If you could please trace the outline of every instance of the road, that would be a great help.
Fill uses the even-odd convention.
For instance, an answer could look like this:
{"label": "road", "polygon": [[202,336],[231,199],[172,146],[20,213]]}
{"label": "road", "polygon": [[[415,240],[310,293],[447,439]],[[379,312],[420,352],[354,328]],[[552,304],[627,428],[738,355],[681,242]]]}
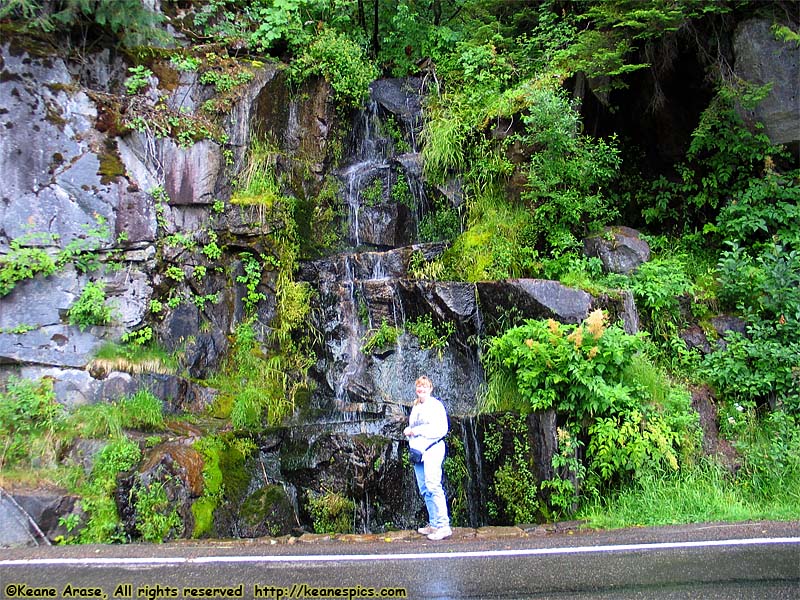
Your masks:
{"label": "road", "polygon": [[412,533],[383,539],[373,536],[354,542],[272,543],[268,540],[171,543],[162,545],[78,546],[5,550],[0,559],[0,592],[3,598],[49,597],[155,599],[159,598],[216,597],[268,598],[393,597],[442,599],[591,598],[800,598],[800,523],[768,522],[617,530],[609,532],[583,531],[541,536],[476,536],[473,530],[458,531],[452,540],[432,543]]}

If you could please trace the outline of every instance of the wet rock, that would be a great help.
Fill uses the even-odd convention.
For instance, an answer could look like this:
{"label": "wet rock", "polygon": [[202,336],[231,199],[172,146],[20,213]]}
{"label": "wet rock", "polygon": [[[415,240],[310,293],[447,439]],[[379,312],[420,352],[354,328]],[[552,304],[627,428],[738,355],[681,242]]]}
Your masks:
{"label": "wet rock", "polygon": [[78,497],[64,490],[42,489],[27,491],[15,491],[13,495],[14,499],[50,542],[56,542],[59,537],[66,537],[69,533],[64,525],[60,522],[61,518],[73,513],[77,508]]}
{"label": "wet rock", "polygon": [[290,534],[297,525],[297,519],[291,502],[283,487],[277,484],[272,484],[256,490],[245,499],[240,508],[239,536],[244,537],[259,537],[266,536],[277,537]]}
{"label": "wet rock", "polygon": [[154,485],[163,486],[167,500],[167,506],[157,507],[163,517],[167,517],[175,511],[180,523],[166,532],[164,539],[190,536],[194,528],[194,516],[191,509],[192,502],[201,495],[204,488],[202,456],[192,447],[180,442],[166,442],[152,449],[136,472],[119,478],[115,498],[124,531],[133,539],[140,539],[143,534],[143,525],[148,516],[137,503],[142,496],[148,494]]}
{"label": "wet rock", "polygon": [[738,26],[733,39],[733,49],[735,57],[734,70],[737,76],[755,85],[771,84],[770,90],[766,97],[753,109],[747,112],[745,116],[753,120],[762,122],[766,133],[773,144],[787,144],[793,147],[797,159],[797,151],[800,146],[800,121],[797,117],[800,112],[800,96],[797,92],[797,74],[800,69],[800,49],[795,42],[778,40],[772,30],[773,20],[757,18],[745,21]]}
{"label": "wet rock", "polygon": [[650,257],[649,245],[639,237],[639,232],[631,228],[625,227],[611,227],[605,229],[603,233],[584,239],[584,251],[587,256],[600,258],[606,272],[627,274],[633,272],[643,263],[648,261]]}
{"label": "wet rock", "polygon": [[524,318],[543,319],[552,318],[563,323],[580,323],[588,316],[592,303],[592,297],[585,291],[568,287],[554,281],[531,279],[517,279],[493,282],[480,282],[476,284],[481,310],[486,321],[502,322],[509,310],[513,308]]}

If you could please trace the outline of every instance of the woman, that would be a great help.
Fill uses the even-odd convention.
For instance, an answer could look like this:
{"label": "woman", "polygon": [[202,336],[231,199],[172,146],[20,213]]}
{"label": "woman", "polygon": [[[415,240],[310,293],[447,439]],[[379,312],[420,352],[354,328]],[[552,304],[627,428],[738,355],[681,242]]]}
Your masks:
{"label": "woman", "polygon": [[446,411],[441,401],[432,396],[433,384],[427,376],[421,376],[415,381],[416,397],[409,419],[409,426],[405,428],[403,433],[408,439],[410,448],[422,452],[422,461],[413,465],[419,490],[425,502],[429,518],[428,525],[419,529],[419,533],[425,535],[431,540],[440,540],[452,535],[446,500],[442,484],[442,465],[445,454],[444,438],[448,431],[448,420]]}

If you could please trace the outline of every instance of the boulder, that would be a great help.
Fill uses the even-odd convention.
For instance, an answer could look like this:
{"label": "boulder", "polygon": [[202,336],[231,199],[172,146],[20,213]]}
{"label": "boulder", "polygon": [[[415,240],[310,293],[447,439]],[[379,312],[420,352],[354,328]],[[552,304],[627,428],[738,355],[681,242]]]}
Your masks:
{"label": "boulder", "polygon": [[646,241],[641,239],[638,231],[628,227],[611,227],[605,229],[603,233],[591,236],[584,240],[584,251],[587,256],[600,258],[603,264],[603,268],[607,272],[626,274],[633,272],[643,263],[648,261],[650,257],[650,248]]}
{"label": "boulder", "polygon": [[800,94],[798,94],[798,74],[800,70],[800,47],[795,41],[780,41],[772,31],[773,20],[755,18],[743,22],[737,27],[733,41],[733,49],[735,57],[734,71],[737,76],[750,83],[757,85],[771,84],[771,88],[766,98],[759,103],[754,109],[746,111],[744,116],[763,123],[765,131],[773,144],[786,144],[792,146],[796,154],[796,160],[800,157],[797,152],[800,147]]}

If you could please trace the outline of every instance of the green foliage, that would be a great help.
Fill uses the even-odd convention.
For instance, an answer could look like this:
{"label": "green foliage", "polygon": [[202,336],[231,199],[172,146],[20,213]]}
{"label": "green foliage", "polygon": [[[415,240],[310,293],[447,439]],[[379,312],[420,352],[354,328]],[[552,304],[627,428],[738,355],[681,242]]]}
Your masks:
{"label": "green foliage", "polygon": [[236,281],[245,285],[246,292],[243,298],[245,309],[248,314],[253,314],[256,309],[259,302],[266,299],[266,295],[258,290],[261,281],[262,273],[262,266],[258,259],[254,257],[252,253],[246,252],[242,252],[240,255],[241,262],[244,273],[236,277]]}
{"label": "green foliage", "polygon": [[368,95],[368,86],[377,76],[377,71],[367,58],[361,47],[346,36],[331,29],[323,29],[303,51],[301,55],[291,64],[290,79],[297,85],[313,75],[323,76],[330,84],[334,92],[334,96],[342,107],[359,107]]}
{"label": "green foliage", "polygon": [[[645,359],[638,355],[644,348],[642,337],[625,334],[617,324],[607,328],[602,310],[593,312],[581,325],[562,325],[554,321],[526,321],[524,325],[512,328],[503,335],[490,340],[485,359],[489,388],[483,409],[515,408],[526,412],[553,409],[568,418],[587,439],[584,487],[586,492],[593,493],[627,479],[643,467],[677,469],[679,449],[693,441],[688,394],[666,400],[654,395],[651,377],[643,379],[641,370],[632,372],[629,366]],[[569,500],[569,490],[556,483],[556,508],[563,511]],[[562,460],[558,467],[568,469],[572,476],[582,475],[582,468]],[[568,460],[574,443],[570,440],[570,449],[563,457]],[[670,386],[662,377],[659,385]]]}
{"label": "green foliage", "polygon": [[121,336],[121,341],[126,344],[136,347],[141,347],[147,344],[153,340],[153,331],[150,326],[146,326],[140,329],[126,333]]}
{"label": "green foliage", "polygon": [[539,500],[537,494],[539,488],[530,462],[532,454],[528,438],[528,429],[524,417],[506,414],[500,417],[496,423],[490,424],[485,433],[485,441],[487,448],[487,458],[493,461],[500,455],[503,437],[510,438],[510,450],[503,462],[495,472],[493,478],[492,491],[500,502],[497,516],[505,517],[503,521],[517,524],[538,522],[540,511]]}
{"label": "green foliage", "polygon": [[99,452],[95,460],[89,482],[79,490],[82,496],[81,505],[89,516],[85,526],[80,532],[78,540],[82,543],[108,543],[126,541],[121,525],[113,496],[116,489],[117,476],[135,466],[141,460],[141,453],[138,444],[128,438],[120,437],[112,440]]}
{"label": "green foliage", "polygon": [[117,401],[83,405],[75,409],[69,416],[70,427],[84,437],[97,439],[108,438],[116,439],[122,437],[124,429],[136,429],[144,431],[156,431],[165,429],[165,423],[163,415],[163,402],[149,391],[142,389],[130,396],[125,397]]}
{"label": "green foliage", "polygon": [[13,289],[17,282],[35,277],[38,273],[46,277],[56,272],[56,264],[46,251],[40,248],[23,246],[24,238],[10,241],[10,251],[4,256],[0,257],[0,297],[7,295]]}
{"label": "green foliage", "polygon": [[111,319],[111,308],[106,305],[105,287],[101,282],[88,282],[81,295],[73,304],[68,311],[68,317],[70,324],[78,326],[82,331],[91,326],[98,325],[105,325],[109,323]]}
{"label": "green foliage", "polygon": [[121,401],[120,406],[122,413],[122,423],[124,427],[128,427],[146,431],[161,430],[165,428],[165,423],[163,413],[163,402],[147,389],[140,389],[131,396],[126,398]]}
{"label": "green foliage", "polygon": [[40,30],[49,32],[93,24],[117,34],[126,45],[130,47],[146,43],[154,44],[160,41],[167,42],[167,35],[155,26],[163,20],[163,15],[151,11],[139,0],[71,0],[67,2],[49,2],[42,0],[12,0],[0,8],[0,18],[10,17],[22,21],[27,29],[34,31]]}
{"label": "green foliage", "polygon": [[177,505],[173,504],[168,497],[165,483],[161,481],[154,481],[147,486],[141,484],[132,491],[136,521],[136,528],[146,542],[155,543],[161,543],[171,537],[179,537],[182,532],[183,524],[177,510]]}
{"label": "green foliage", "polygon": [[105,218],[96,214],[96,221],[94,225],[86,224],[82,225],[83,234],[72,239],[59,253],[57,259],[57,265],[60,270],[69,263],[72,263],[79,272],[86,273],[97,270],[100,265],[98,252],[109,235],[109,229]]}
{"label": "green foliage", "polygon": [[83,437],[99,439],[109,438],[116,439],[122,437],[123,432],[122,413],[117,403],[111,402],[99,402],[101,403],[83,405],[77,408],[70,414],[69,421],[74,431]]}
{"label": "green foliage", "polygon": [[301,46],[307,44],[311,36],[303,27],[304,14],[316,3],[310,0],[254,0],[247,9],[245,15],[258,26],[249,36],[251,47],[262,50],[267,50],[280,41],[285,41],[294,46]]}
{"label": "green foliage", "polygon": [[56,402],[51,380],[43,379],[38,382],[12,377],[8,380],[5,392],[0,394],[0,470],[8,469],[14,466],[45,462],[49,459],[53,459],[56,448],[55,437],[64,424],[64,413],[62,407]]}
{"label": "green foliage", "polygon": [[548,493],[548,502],[557,515],[571,515],[580,501],[578,485],[586,478],[586,468],[578,458],[580,449],[583,445],[575,434],[566,429],[559,428],[557,432],[558,450],[552,457],[552,466],[559,476],[541,482],[542,491]]}
{"label": "green foliage", "polygon": [[363,205],[369,207],[374,207],[383,201],[383,180],[379,177],[377,177],[367,186],[360,191],[360,198],[363,202]]}
{"label": "green foliage", "polygon": [[469,475],[467,464],[466,450],[463,441],[452,435],[447,438],[447,453],[442,466],[448,489],[447,495],[450,507],[450,521],[455,526],[468,523],[468,509],[467,486],[469,482]]}
{"label": "green foliage", "polygon": [[461,224],[458,211],[445,201],[437,201],[433,210],[426,212],[419,223],[419,240],[423,242],[447,241],[454,240],[461,232]]}
{"label": "green foliage", "polygon": [[746,336],[730,334],[724,347],[709,355],[704,360],[703,373],[725,400],[744,404],[769,402],[771,406],[783,406],[790,415],[800,414],[800,400],[796,391],[800,378],[796,358],[800,349],[800,244],[798,239],[797,216],[800,212],[800,188],[796,172],[781,176],[770,173],[763,179],[755,180],[719,214],[716,230],[725,232],[729,248],[721,252],[718,265],[719,297],[724,306],[742,314],[748,322]]}
{"label": "green foliage", "polygon": [[125,81],[125,86],[126,90],[129,95],[134,95],[147,88],[150,84],[150,79],[153,75],[153,72],[148,68],[142,65],[137,65],[139,66],[127,68],[130,75]]}
{"label": "green foliage", "polygon": [[192,511],[195,521],[195,527],[191,537],[198,538],[203,537],[213,531],[213,513],[223,498],[224,494],[223,474],[221,468],[221,457],[225,444],[221,438],[215,435],[207,435],[196,441],[193,447],[203,455],[203,474],[204,486],[202,495],[192,505]]}
{"label": "green foliage", "polygon": [[617,175],[620,160],[615,138],[606,140],[580,135],[580,118],[563,92],[542,87],[528,87],[525,100],[530,112],[523,115],[524,132],[515,137],[520,143],[535,150],[527,164],[528,168],[526,186],[520,198],[532,209],[532,219],[538,239],[544,241],[547,247],[557,252],[563,252],[578,247],[580,238],[590,231],[598,228],[615,216],[614,208],[601,190]]}
{"label": "green foliage", "polygon": [[399,328],[389,325],[385,319],[383,319],[379,328],[368,331],[365,337],[366,340],[362,347],[363,354],[371,354],[376,352],[380,352],[392,347],[396,344],[401,332]]}
{"label": "green foliage", "polygon": [[[297,358],[296,349],[269,356],[257,339],[253,321],[247,321],[237,325],[231,354],[222,373],[213,379],[213,384],[233,398],[233,404],[229,416],[235,428],[244,430],[261,429],[265,423],[278,424],[294,410],[295,396],[303,386],[301,377],[309,365],[303,358]],[[294,364],[299,364],[297,372]]]}
{"label": "green foliage", "polygon": [[434,324],[432,314],[424,314],[415,319],[410,320],[405,323],[405,328],[409,333],[417,338],[421,349],[436,349],[440,351],[448,345],[448,339],[455,331],[455,324],[448,321],[444,321]]}
{"label": "green foliage", "polygon": [[654,259],[642,264],[634,275],[630,279],[630,289],[633,291],[637,307],[644,312],[650,320],[651,328],[658,333],[666,332],[666,323],[682,326],[679,301],[682,296],[693,296],[694,288],[686,273],[685,262],[689,257],[674,256],[666,258]]}
{"label": "green foliage", "polygon": [[318,533],[351,533],[353,529],[353,524],[355,508],[355,503],[341,494],[330,492],[316,494],[310,490],[307,493],[307,505],[313,521],[314,531]]}
{"label": "green foliage", "polygon": [[800,430],[798,418],[779,410],[770,413],[760,418],[752,411],[745,415],[746,426],[734,444],[743,458],[741,469],[735,474],[737,482],[744,492],[762,501],[769,501],[782,497],[800,499]]}
{"label": "green foliage", "polygon": [[[532,245],[535,232],[530,212],[521,207],[510,207],[502,204],[492,205],[488,203],[480,208],[481,214],[454,242],[441,259],[444,270],[442,277],[455,280],[480,281],[531,276],[539,275],[542,263],[538,260],[539,255]],[[478,208],[473,206],[472,213]]]}
{"label": "green foliage", "polygon": [[466,152],[467,138],[469,130],[468,125],[460,115],[454,112],[455,104],[449,104],[447,97],[442,97],[429,113],[423,132],[423,165],[427,178],[434,183],[444,183],[447,179],[455,174],[466,170]]}
{"label": "green foliage", "polygon": [[769,91],[769,86],[754,89],[720,86],[715,98],[702,114],[699,124],[693,132],[685,163],[676,165],[681,181],[671,183],[664,176],[652,183],[652,205],[643,211],[648,222],[666,221],[680,224],[683,230],[690,231],[714,220],[714,215],[732,197],[740,195],[750,184],[751,180],[759,178],[762,170],[772,164],[773,157],[782,155],[782,151],[771,144],[760,122],[748,129],[736,107],[753,108]]}
{"label": "green foliage", "polygon": [[222,93],[227,92],[238,86],[248,82],[252,80],[254,76],[251,71],[241,70],[234,74],[224,72],[212,71],[205,71],[199,78],[200,82],[204,84],[213,85],[217,93]]}

